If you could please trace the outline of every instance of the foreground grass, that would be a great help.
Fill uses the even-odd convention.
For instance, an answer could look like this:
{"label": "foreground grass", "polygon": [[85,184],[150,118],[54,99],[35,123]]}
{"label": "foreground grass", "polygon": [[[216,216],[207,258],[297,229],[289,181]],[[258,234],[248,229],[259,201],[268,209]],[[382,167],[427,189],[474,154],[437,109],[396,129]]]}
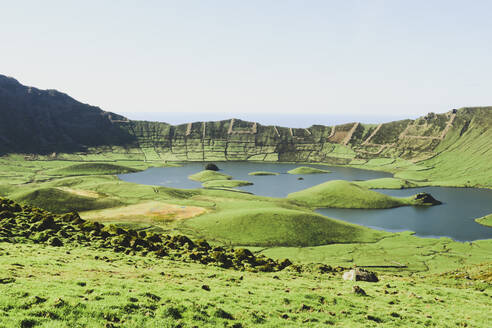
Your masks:
{"label": "foreground grass", "polygon": [[312,247],[273,247],[266,249],[262,249],[262,253],[273,258],[281,258],[288,255],[291,260],[299,263],[320,262],[332,265],[350,266],[354,265],[363,266],[374,266],[381,270],[398,274],[413,275],[417,274],[440,273],[453,270],[464,265],[472,266],[481,263],[492,263],[492,240],[479,240],[472,242],[457,242],[447,238],[421,238],[413,236],[410,231],[396,234],[389,234],[375,243],[358,243],[327,245]]}
{"label": "foreground grass", "polygon": [[[0,284],[0,325],[10,327],[217,327],[300,327],[370,327],[374,326],[395,327],[488,327],[491,285],[481,277],[492,269],[489,265],[462,269],[448,273],[409,277],[390,274],[380,274],[380,282],[374,283],[342,281],[340,273],[321,273],[315,269],[311,272],[284,271],[273,273],[257,273],[236,271],[149,257],[123,255],[103,250],[81,247],[53,247],[41,245],[0,243],[0,263],[2,284]],[[359,296],[352,291],[355,284],[363,288],[368,296]]]}

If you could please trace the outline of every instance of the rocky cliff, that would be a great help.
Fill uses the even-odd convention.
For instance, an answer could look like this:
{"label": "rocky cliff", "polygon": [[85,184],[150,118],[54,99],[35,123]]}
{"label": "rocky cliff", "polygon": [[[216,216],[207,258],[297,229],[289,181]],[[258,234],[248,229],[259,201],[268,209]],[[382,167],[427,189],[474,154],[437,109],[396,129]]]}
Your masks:
{"label": "rocky cliff", "polygon": [[401,158],[413,161],[420,161],[434,157],[439,153],[439,149],[451,136],[455,139],[464,136],[471,125],[482,134],[487,132],[492,115],[492,108],[463,108],[440,114],[431,113],[416,120],[403,120],[376,125],[372,124],[351,123],[335,126],[326,126],[314,125],[307,129],[266,126],[253,122],[248,122],[236,119],[216,122],[197,122],[174,126],[165,123],[138,121],[119,122],[119,125],[133,135],[136,142],[132,147],[140,148],[143,158],[150,160],[168,160],[203,161],[220,160],[295,161],[348,164],[358,159],[389,158]]}

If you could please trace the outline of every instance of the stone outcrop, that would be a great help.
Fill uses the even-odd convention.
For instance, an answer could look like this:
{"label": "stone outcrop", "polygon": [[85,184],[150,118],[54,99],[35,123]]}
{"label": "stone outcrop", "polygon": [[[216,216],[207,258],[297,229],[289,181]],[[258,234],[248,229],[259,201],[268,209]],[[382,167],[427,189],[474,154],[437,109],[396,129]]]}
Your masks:
{"label": "stone outcrop", "polygon": [[345,280],[357,281],[378,282],[379,280],[376,274],[376,273],[362,269],[363,268],[355,268],[351,270],[344,273],[342,277]]}
{"label": "stone outcrop", "polygon": [[423,192],[415,195],[414,198],[420,206],[421,205],[438,205],[443,203],[435,199],[432,195],[428,193]]}

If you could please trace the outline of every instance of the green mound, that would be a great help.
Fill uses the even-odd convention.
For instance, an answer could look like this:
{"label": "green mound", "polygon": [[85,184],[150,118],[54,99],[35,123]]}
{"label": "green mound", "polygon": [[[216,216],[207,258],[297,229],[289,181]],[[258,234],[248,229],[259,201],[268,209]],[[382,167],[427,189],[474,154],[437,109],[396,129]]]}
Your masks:
{"label": "green mound", "polygon": [[255,176],[267,176],[274,175],[278,175],[280,174],[276,172],[260,171],[254,171],[256,172],[252,172],[248,173],[248,175]]}
{"label": "green mound", "polygon": [[120,201],[106,197],[98,198],[82,196],[56,188],[41,188],[31,191],[22,193],[15,196],[14,199],[19,202],[24,203],[50,211],[56,213],[65,213],[73,211],[81,211],[99,209],[123,205]]}
{"label": "green mound", "polygon": [[359,208],[376,209],[397,207],[404,205],[410,205],[414,203],[413,197],[407,198],[396,198],[373,191],[354,183],[342,180],[332,180],[301,191],[289,194],[288,198],[312,207]]}
{"label": "green mound", "polygon": [[116,252],[123,252],[128,255],[141,255],[145,256],[151,252],[159,258],[166,257],[173,259],[189,261],[244,271],[245,270],[256,272],[261,271],[267,272],[280,271],[292,264],[289,260],[278,261],[262,256],[256,256],[248,250],[217,247],[212,248],[204,239],[194,241],[183,235],[165,235],[142,230],[125,229],[120,226],[112,225],[104,225],[98,222],[84,220],[75,212],[57,215],[39,208],[23,206],[8,199],[0,198],[0,242],[24,242],[45,243],[51,246],[60,247],[67,244],[74,246],[90,246],[94,249],[111,249]]}
{"label": "green mound", "polygon": [[230,180],[232,177],[228,175],[214,171],[210,170],[204,170],[202,171],[189,176],[188,178],[195,181],[204,182],[216,180]]}
{"label": "green mound", "polygon": [[492,214],[490,214],[483,217],[475,219],[476,222],[482,225],[492,227]]}
{"label": "green mound", "polygon": [[252,209],[228,210],[215,214],[201,216],[187,221],[185,225],[202,234],[206,239],[217,240],[234,245],[265,246],[311,246],[337,243],[360,242],[373,242],[385,236],[387,233],[335,220],[313,213],[281,208],[256,208]]}
{"label": "green mound", "polygon": [[69,166],[64,168],[52,170],[47,173],[58,175],[90,175],[113,174],[122,174],[127,173],[138,172],[138,170],[133,168],[118,165],[103,163],[83,163]]}
{"label": "green mound", "polygon": [[203,183],[203,187],[208,188],[233,188],[242,186],[253,185],[251,182],[242,180],[210,180]]}
{"label": "green mound", "polygon": [[399,189],[414,188],[420,186],[413,182],[407,180],[394,178],[381,178],[379,179],[375,179],[364,181],[360,181],[354,182],[358,185],[366,188],[373,189]]}
{"label": "green mound", "polygon": [[310,167],[297,167],[297,168],[287,171],[287,173],[295,175],[302,174],[316,174],[329,173],[332,171],[326,170]]}

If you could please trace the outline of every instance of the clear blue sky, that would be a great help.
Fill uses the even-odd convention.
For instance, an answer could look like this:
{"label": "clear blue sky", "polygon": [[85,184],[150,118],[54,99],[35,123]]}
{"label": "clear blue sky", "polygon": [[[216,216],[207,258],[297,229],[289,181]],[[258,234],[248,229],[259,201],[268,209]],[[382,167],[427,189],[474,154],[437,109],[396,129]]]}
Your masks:
{"label": "clear blue sky", "polygon": [[226,113],[228,117],[244,114],[281,114],[407,116],[412,117],[432,111],[441,112],[457,107],[492,104],[492,1],[403,1],[351,0],[325,1],[252,0],[100,1],[8,1],[0,0],[0,73],[15,77],[22,83],[43,88],[53,88],[69,94],[79,100],[112,111],[140,118],[144,115],[176,115],[180,113]]}

